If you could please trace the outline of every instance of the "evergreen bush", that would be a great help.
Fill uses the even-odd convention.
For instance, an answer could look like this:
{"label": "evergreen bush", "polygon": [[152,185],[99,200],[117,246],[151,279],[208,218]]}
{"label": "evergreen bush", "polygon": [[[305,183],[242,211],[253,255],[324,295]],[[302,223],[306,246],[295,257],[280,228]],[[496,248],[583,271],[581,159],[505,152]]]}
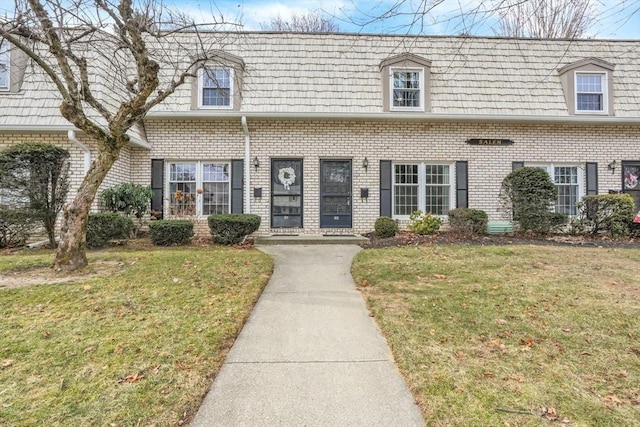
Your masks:
{"label": "evergreen bush", "polygon": [[393,237],[397,234],[398,230],[398,225],[395,220],[389,217],[383,216],[378,217],[374,225],[375,235],[380,238],[386,238]]}
{"label": "evergreen bush", "polygon": [[98,248],[107,246],[110,240],[119,239],[129,239],[133,226],[133,220],[116,213],[108,212],[104,213],[94,213],[89,215],[88,220],[86,239],[87,248]]}
{"label": "evergreen bush", "polygon": [[486,232],[486,228],[488,221],[488,216],[485,211],[477,209],[465,208],[456,208],[458,209],[453,209],[448,212],[450,231],[462,234],[483,234]]}
{"label": "evergreen bush", "polygon": [[36,221],[30,213],[14,210],[8,210],[0,209],[0,248],[8,248],[22,246],[25,244]]}
{"label": "evergreen bush", "polygon": [[211,215],[207,218],[209,228],[214,242],[219,244],[228,245],[240,243],[247,236],[258,230],[261,220],[260,216],[252,214],[217,214]]}
{"label": "evergreen bush", "polygon": [[194,235],[194,226],[192,222],[188,220],[161,220],[149,222],[149,226],[150,236],[153,244],[159,246],[185,245],[190,243],[191,240]]}
{"label": "evergreen bush", "polygon": [[501,190],[502,209],[516,222],[520,231],[525,232],[529,231],[540,234],[548,234],[552,227],[552,221],[554,214],[552,210],[557,197],[557,190],[548,173],[541,168],[533,167],[523,167],[512,172],[503,180]]}

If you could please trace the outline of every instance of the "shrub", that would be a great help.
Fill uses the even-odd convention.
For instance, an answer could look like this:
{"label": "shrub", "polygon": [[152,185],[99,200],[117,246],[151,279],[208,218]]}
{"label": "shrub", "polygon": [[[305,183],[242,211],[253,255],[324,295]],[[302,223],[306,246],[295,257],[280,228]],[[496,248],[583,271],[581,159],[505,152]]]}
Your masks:
{"label": "shrub", "polygon": [[420,210],[416,210],[410,214],[410,222],[408,226],[409,230],[415,233],[423,235],[429,234],[433,234],[437,232],[442,224],[442,220],[440,218],[429,213],[424,213]]}
{"label": "shrub", "polygon": [[575,231],[596,234],[603,232],[608,234],[612,237],[620,237],[628,234],[630,225],[634,217],[634,201],[632,196],[628,194],[603,194],[599,195],[585,196],[578,204],[578,214],[571,224]]}
{"label": "shrub", "polygon": [[488,221],[488,215],[483,210],[467,208],[459,208],[448,211],[450,229],[451,231],[463,234],[483,234],[486,232],[486,228]]}
{"label": "shrub", "polygon": [[557,195],[557,190],[548,173],[542,169],[534,167],[524,167],[510,173],[502,182],[501,193],[502,209],[517,223],[519,230],[524,232],[529,231],[541,234],[547,234],[551,229],[553,212],[552,211]]}
{"label": "shrub", "polygon": [[120,212],[129,217],[134,216],[137,220],[134,229],[134,237],[137,237],[139,231],[143,224],[143,217],[150,209],[153,192],[151,186],[144,186],[140,184],[130,183],[123,183],[110,188],[103,190],[100,196],[102,202],[105,208],[112,212]]}
{"label": "shrub", "polygon": [[217,214],[208,216],[208,225],[213,239],[215,243],[227,245],[240,243],[248,235],[258,230],[261,220],[260,216],[252,214]]}
{"label": "shrub", "polygon": [[381,216],[375,221],[374,227],[375,235],[380,238],[386,238],[393,237],[397,234],[398,230],[398,225],[395,220],[389,217]]}
{"label": "shrub", "polygon": [[151,239],[154,245],[161,246],[182,245],[191,243],[190,241],[194,234],[192,221],[186,220],[160,220],[158,221],[153,221],[149,223],[149,228]]}
{"label": "shrub", "polygon": [[0,152],[0,186],[3,190],[3,196],[8,209],[19,211],[22,216],[28,213],[36,220],[42,223],[47,234],[51,246],[56,247],[55,229],[56,221],[66,199],[69,187],[70,153],[66,150],[48,143],[28,142],[11,145]]}
{"label": "shrub", "polygon": [[129,218],[123,216],[119,214],[109,212],[107,213],[98,213],[90,214],[88,220],[86,241],[89,248],[100,248],[108,245],[109,240],[118,239],[128,239],[133,228],[133,221]]}
{"label": "shrub", "polygon": [[36,222],[31,214],[15,210],[0,210],[0,248],[16,247],[24,245],[29,236],[31,230]]}

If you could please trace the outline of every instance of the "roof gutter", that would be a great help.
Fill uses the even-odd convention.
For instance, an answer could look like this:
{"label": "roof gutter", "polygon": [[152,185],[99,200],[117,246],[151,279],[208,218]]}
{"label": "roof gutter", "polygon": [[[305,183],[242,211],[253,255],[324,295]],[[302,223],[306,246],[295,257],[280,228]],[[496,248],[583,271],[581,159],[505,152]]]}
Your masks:
{"label": "roof gutter", "polygon": [[[73,130],[74,134],[80,130],[73,126],[69,125],[30,125],[25,124],[21,125],[0,125],[0,132],[32,133],[53,133],[66,132],[67,134]],[[129,145],[149,150],[151,149],[151,145],[146,141],[140,138],[130,137],[130,143]]]}
{"label": "roof gutter", "polygon": [[199,111],[192,111],[154,112],[148,114],[145,120],[184,119],[220,120],[244,117],[254,119],[310,120],[361,120],[365,121],[376,120],[431,122],[512,123],[565,124],[616,125],[640,125],[640,117],[598,116],[577,115],[573,116],[531,115],[487,114],[450,114],[428,113],[385,112],[377,113],[327,112],[218,112],[197,110]]}
{"label": "roof gutter", "polygon": [[83,172],[83,176],[86,176],[89,170],[91,163],[91,153],[89,148],[84,144],[77,139],[76,134],[74,130],[69,130],[67,134],[69,140],[77,146],[83,151],[84,155]]}
{"label": "roof gutter", "polygon": [[245,213],[251,213],[250,197],[249,193],[250,179],[250,135],[247,122],[247,118],[243,115],[241,119],[242,128],[245,136],[245,150],[244,173],[244,184],[245,188],[243,192],[245,195]]}

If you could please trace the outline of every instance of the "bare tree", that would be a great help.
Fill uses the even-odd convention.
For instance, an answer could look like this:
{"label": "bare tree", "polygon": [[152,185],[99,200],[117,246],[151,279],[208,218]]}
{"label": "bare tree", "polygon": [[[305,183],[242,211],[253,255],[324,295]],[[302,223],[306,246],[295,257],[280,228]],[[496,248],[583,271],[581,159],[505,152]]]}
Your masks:
{"label": "bare tree", "polygon": [[570,38],[586,36],[588,30],[594,31],[590,26],[605,18],[617,17],[617,24],[624,24],[634,16],[640,14],[640,0],[619,0],[607,2],[607,10],[598,17],[598,7],[605,3],[600,0],[479,0],[472,2],[456,2],[441,0],[396,0],[387,7],[372,9],[365,6],[359,7],[354,3],[353,9],[344,11],[342,19],[363,29],[384,27],[386,32],[413,34],[423,34],[432,32],[433,28],[453,34],[472,35],[480,30],[490,27],[498,34],[512,36],[545,37],[565,37]]}
{"label": "bare tree", "polygon": [[332,19],[310,11],[309,13],[300,15],[298,14],[293,14],[289,20],[284,19],[280,16],[271,18],[270,22],[261,24],[262,30],[275,31],[300,32],[319,33],[339,32],[339,27]]}
{"label": "bare tree", "polygon": [[583,38],[599,19],[593,0],[531,0],[527,1],[515,0],[507,0],[503,9],[499,11],[499,35],[514,37],[555,38],[570,39]]}
{"label": "bare tree", "polygon": [[[61,97],[60,112],[63,117],[97,143],[97,154],[81,184],[74,199],[64,207],[60,241],[53,266],[57,269],[71,271],[88,265],[85,250],[88,215],[100,185],[118,157],[122,149],[130,143],[133,134],[140,133],[138,126],[150,109],[162,102],[190,77],[194,76],[197,63],[205,59],[209,50],[201,43],[194,47],[194,38],[190,38],[190,43],[181,44],[181,29],[196,29],[193,25],[178,16],[170,14],[159,4],[151,0],[141,3],[130,0],[16,0],[14,17],[8,19],[0,25],[0,36],[27,55],[47,76]],[[109,79],[95,78],[99,75],[108,75]]]}

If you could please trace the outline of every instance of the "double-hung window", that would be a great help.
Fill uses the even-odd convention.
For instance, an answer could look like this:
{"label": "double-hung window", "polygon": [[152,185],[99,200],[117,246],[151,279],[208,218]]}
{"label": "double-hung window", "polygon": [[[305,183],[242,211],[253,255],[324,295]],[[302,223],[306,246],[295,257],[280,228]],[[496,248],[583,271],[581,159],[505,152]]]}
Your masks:
{"label": "double-hung window", "polygon": [[168,171],[169,215],[180,217],[205,216],[230,212],[230,162],[194,161],[192,162],[175,162],[169,163]]}
{"label": "double-hung window", "polygon": [[204,67],[199,69],[198,75],[199,91],[198,98],[200,108],[233,108],[233,69],[229,68],[220,68]]}
{"label": "double-hung window", "polygon": [[576,72],[575,77],[576,113],[607,113],[607,73],[582,73]]}
{"label": "double-hung window", "polygon": [[451,188],[453,168],[447,164],[435,164],[423,162],[419,163],[395,163],[393,171],[393,217],[407,217],[414,211],[419,210],[442,216],[447,215],[453,204],[453,192]]}
{"label": "double-hung window", "polygon": [[390,79],[391,101],[392,109],[405,110],[424,110],[424,71],[421,69],[398,69],[392,68]]}
{"label": "double-hung window", "polygon": [[8,91],[10,87],[10,60],[9,43],[3,40],[0,40],[0,91]]}
{"label": "double-hung window", "polygon": [[577,215],[576,203],[580,200],[583,194],[582,182],[583,180],[581,167],[570,165],[557,165],[551,164],[549,165],[534,165],[541,168],[547,172],[556,186],[558,194],[554,209],[558,213],[562,213],[568,215]]}

